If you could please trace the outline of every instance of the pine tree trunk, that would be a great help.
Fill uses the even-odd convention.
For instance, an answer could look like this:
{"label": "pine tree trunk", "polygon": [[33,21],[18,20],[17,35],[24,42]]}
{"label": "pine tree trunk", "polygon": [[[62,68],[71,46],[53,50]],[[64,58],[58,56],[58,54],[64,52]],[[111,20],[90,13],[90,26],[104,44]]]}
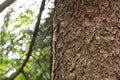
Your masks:
{"label": "pine tree trunk", "polygon": [[54,18],[54,22],[53,27],[54,25],[53,34],[53,58],[52,79],[50,80],[120,80],[120,0],[57,0],[56,5]]}

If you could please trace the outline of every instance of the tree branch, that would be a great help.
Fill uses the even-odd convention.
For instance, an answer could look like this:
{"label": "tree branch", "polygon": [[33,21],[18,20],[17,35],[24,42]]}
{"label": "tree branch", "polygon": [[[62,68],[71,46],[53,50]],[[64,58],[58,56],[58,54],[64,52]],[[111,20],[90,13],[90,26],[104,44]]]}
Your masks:
{"label": "tree branch", "polygon": [[28,74],[27,76],[26,74],[23,69],[22,73],[24,76],[26,80],[29,80]]}
{"label": "tree branch", "polygon": [[0,12],[2,12],[5,8],[9,6],[15,1],[17,0],[7,0],[3,2],[0,6]]}
{"label": "tree branch", "polygon": [[46,73],[44,72],[46,72],[43,68],[39,61],[37,61],[37,59],[33,56],[31,57],[34,59],[41,69],[43,73],[47,80],[49,80],[49,79]]}
{"label": "tree branch", "polygon": [[19,69],[12,75],[11,75],[9,80],[13,80],[16,76],[20,74],[28,61],[32,53],[33,47],[38,33],[39,29],[40,22],[42,13],[44,9],[45,3],[46,0],[42,0],[42,2],[39,13],[37,19],[37,23],[36,21],[35,28],[33,34],[33,36],[31,40],[31,41],[28,52],[27,51],[26,57],[22,63]]}

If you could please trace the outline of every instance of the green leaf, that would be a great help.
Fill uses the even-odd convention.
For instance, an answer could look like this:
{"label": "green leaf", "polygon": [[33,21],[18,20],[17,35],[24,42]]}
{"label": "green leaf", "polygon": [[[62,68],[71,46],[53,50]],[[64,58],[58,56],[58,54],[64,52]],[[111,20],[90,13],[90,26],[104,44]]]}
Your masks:
{"label": "green leaf", "polygon": [[23,74],[19,74],[14,80],[26,80]]}

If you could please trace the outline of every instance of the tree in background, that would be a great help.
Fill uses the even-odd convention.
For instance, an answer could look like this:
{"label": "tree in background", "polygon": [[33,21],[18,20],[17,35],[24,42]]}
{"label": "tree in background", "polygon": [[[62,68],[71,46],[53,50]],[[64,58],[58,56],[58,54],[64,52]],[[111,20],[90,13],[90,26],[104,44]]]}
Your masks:
{"label": "tree in background", "polygon": [[[2,28],[0,34],[0,80],[41,80],[50,80],[51,59],[51,42],[52,28],[52,24],[53,8],[49,9],[48,17],[44,19],[44,22],[40,23],[41,17],[42,17],[41,15],[42,13],[47,4],[51,2],[52,1],[40,0],[42,1],[40,9],[35,9],[39,11],[39,13],[37,17],[36,15],[36,11],[32,10],[29,6],[29,8],[25,8],[17,17],[13,19],[12,16],[12,15],[16,15],[17,11],[14,10],[14,5],[16,4],[15,2],[13,6],[12,2],[13,3],[15,0],[7,0],[1,4],[0,7],[0,12],[2,12],[5,8],[12,4],[12,6],[9,8],[5,15],[4,20],[4,25],[0,28]],[[39,7],[40,3],[33,2],[31,5],[31,6],[35,5]],[[25,5],[21,5],[18,9],[25,7]],[[38,27],[34,30],[33,27]],[[18,0],[15,1],[17,2]],[[46,5],[45,4],[46,2]],[[35,23],[35,26],[34,25]]]}
{"label": "tree in background", "polygon": [[52,75],[51,73],[52,79],[50,80],[120,80],[120,0],[56,0],[55,11],[54,19],[53,24],[53,66]]}

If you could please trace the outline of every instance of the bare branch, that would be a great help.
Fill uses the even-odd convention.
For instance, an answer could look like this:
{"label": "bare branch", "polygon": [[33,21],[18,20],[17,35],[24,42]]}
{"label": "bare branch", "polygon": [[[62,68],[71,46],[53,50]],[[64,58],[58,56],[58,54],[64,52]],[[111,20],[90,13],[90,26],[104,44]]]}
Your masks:
{"label": "bare branch", "polygon": [[20,67],[16,72],[11,75],[9,80],[13,80],[16,76],[20,74],[28,61],[32,53],[33,47],[38,33],[39,29],[40,22],[42,13],[44,9],[45,3],[46,0],[42,0],[42,2],[39,13],[37,19],[37,23],[36,21],[35,28],[33,34],[33,36],[31,40],[31,41],[28,52],[27,51],[26,57],[22,63]]}
{"label": "bare branch", "polygon": [[17,0],[7,0],[3,2],[0,6],[0,12],[2,12],[5,8],[9,6],[15,1]]}

